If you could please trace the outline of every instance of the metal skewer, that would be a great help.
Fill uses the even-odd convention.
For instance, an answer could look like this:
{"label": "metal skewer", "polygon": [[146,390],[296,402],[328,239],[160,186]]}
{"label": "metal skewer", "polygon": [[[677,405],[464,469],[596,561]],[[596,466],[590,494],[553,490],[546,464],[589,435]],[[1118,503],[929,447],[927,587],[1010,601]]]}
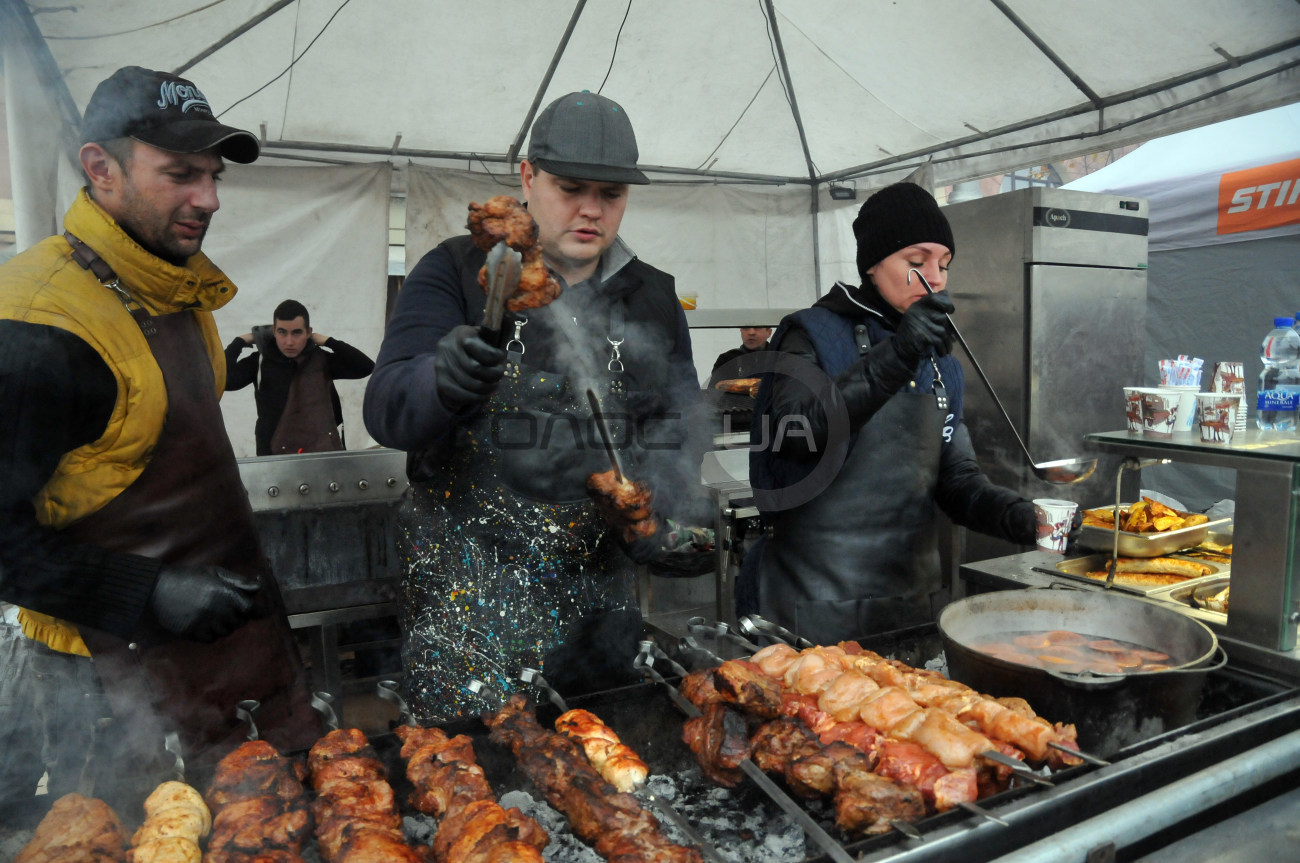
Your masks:
{"label": "metal skewer", "polygon": [[[788,816],[792,818],[835,863],[854,863],[853,858],[797,803],[783,791],[749,758],[744,758],[739,765],[741,771],[773,800]],[[683,713],[692,718],[702,715],[698,708],[688,700],[653,667],[656,649],[653,642],[643,641],[634,661],[634,666],[666,689],[673,702]]]}
{"label": "metal skewer", "polygon": [[1003,826],[1011,826],[1009,822],[1001,818],[994,815],[986,809],[971,801],[959,801],[957,805],[969,812],[978,816],[994,822]]}
{"label": "metal skewer", "polygon": [[752,614],[741,617],[738,622],[742,631],[750,635],[762,635],[783,641],[792,646],[802,649],[812,648],[816,646],[812,641],[799,636],[787,629],[756,614]]}
{"label": "metal skewer", "polygon": [[1102,767],[1110,766],[1110,762],[1101,758],[1055,742],[1048,742],[1046,746],[1071,756],[1076,757],[1087,763],[1097,766]]}
{"label": "metal skewer", "polygon": [[[974,356],[966,341],[949,316],[945,315],[952,333],[965,352],[968,359],[1004,418],[1030,465],[1033,473],[1038,479],[1055,484],[1072,484],[1087,479],[1096,469],[1097,459],[1072,458],[1040,463],[1035,462],[1009,414],[996,393],[990,380]],[[919,269],[913,268],[908,271],[908,284],[915,273],[929,295],[936,293]]]}
{"label": "metal skewer", "polygon": [[540,671],[530,668],[522,668],[519,675],[519,680],[536,686],[541,689],[548,699],[554,705],[563,713],[567,713],[569,709],[564,699],[546,680]]}
{"label": "metal skewer", "polygon": [[477,696],[485,702],[492,711],[500,710],[504,703],[504,700],[500,693],[481,680],[476,679],[472,679],[466,684],[466,689]]}
{"label": "metal skewer", "polygon": [[711,622],[700,616],[690,618],[687,622],[688,629],[693,632],[697,631],[710,632],[720,638],[725,639],[753,653],[758,651],[760,647],[739,634],[732,631],[726,622],[716,621]]}
{"label": "metal skewer", "polygon": [[312,707],[322,715],[327,726],[331,731],[339,729],[340,723],[333,706],[335,701],[334,696],[329,693],[321,691],[317,691],[312,694],[310,702]]}
{"label": "metal skewer", "polygon": [[594,422],[597,428],[614,471],[619,482],[624,482],[625,476],[619,457],[603,415],[598,398],[594,390],[588,388],[586,392],[592,413]]}
{"label": "metal skewer", "polygon": [[392,703],[398,708],[400,720],[406,725],[414,727],[418,725],[413,716],[407,704],[400,694],[398,681],[385,679],[376,682],[376,693],[379,697]]}
{"label": "metal skewer", "polygon": [[174,769],[176,781],[185,782],[185,763],[182,755],[181,746],[178,733],[174,731],[165,732],[164,739],[164,748],[174,756]]}
{"label": "metal skewer", "polygon": [[253,715],[260,706],[260,701],[253,699],[246,699],[237,703],[235,711],[237,718],[247,723],[249,727],[247,734],[247,739],[251,741],[259,739],[259,732],[253,719]]}
{"label": "metal skewer", "polygon": [[1048,787],[1054,787],[1054,783],[1028,770],[1022,762],[995,750],[987,750],[978,754],[989,760],[1010,768],[1014,776]]}

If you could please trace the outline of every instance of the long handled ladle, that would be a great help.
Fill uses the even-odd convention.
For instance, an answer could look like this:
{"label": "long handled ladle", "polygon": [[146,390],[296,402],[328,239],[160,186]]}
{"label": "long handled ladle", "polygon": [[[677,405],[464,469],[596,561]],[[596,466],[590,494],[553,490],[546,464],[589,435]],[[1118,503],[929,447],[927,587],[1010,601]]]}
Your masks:
{"label": "long handled ladle", "polygon": [[[1035,477],[1046,482],[1056,484],[1073,484],[1087,479],[1096,469],[1097,459],[1072,458],[1040,463],[1035,462],[1009,414],[998,397],[989,379],[971,351],[966,341],[957,329],[950,316],[946,316],[955,337],[965,352],[972,366],[988,391],[993,401],[1002,415],[1029,463]],[[914,273],[929,294],[935,293],[928,281],[916,267],[908,270],[908,284]]]}

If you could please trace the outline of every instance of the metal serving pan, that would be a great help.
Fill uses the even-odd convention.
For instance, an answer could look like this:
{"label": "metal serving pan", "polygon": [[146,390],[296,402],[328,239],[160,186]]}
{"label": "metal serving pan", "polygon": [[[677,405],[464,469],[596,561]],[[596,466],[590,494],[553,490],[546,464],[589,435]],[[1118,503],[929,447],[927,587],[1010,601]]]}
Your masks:
{"label": "metal serving pan", "polygon": [[[1115,586],[1125,590],[1149,596],[1166,592],[1173,588],[1184,588],[1197,585],[1213,579],[1226,579],[1230,572],[1229,566],[1182,555],[1164,555],[1201,564],[1210,568],[1211,572],[1204,576],[1188,579],[1175,585],[1155,585],[1147,586],[1117,582]],[[1100,586],[1103,582],[1087,576],[1087,572],[1106,571],[1110,554],[1094,554],[1058,562],[1054,568],[1059,573],[1077,579],[1094,586]]]}
{"label": "metal serving pan", "polygon": [[[1167,556],[1179,550],[1193,547],[1205,541],[1213,530],[1226,531],[1233,520],[1226,517],[1208,521],[1202,524],[1177,530],[1147,533],[1119,531],[1118,552],[1120,556],[1135,557],[1150,557]],[[1115,533],[1114,529],[1085,525],[1080,528],[1079,545],[1095,550],[1110,552],[1115,544]],[[1121,508],[1126,510],[1131,504],[1123,503]],[[1192,514],[1180,511],[1180,516]],[[1089,509],[1106,508],[1102,506]]]}
{"label": "metal serving pan", "polygon": [[1185,583],[1168,588],[1155,594],[1154,598],[1163,599],[1194,608],[1207,614],[1214,615],[1226,620],[1227,613],[1213,609],[1206,604],[1207,599],[1230,585],[1230,579],[1226,573],[1222,573],[1200,579],[1196,579],[1194,583]]}

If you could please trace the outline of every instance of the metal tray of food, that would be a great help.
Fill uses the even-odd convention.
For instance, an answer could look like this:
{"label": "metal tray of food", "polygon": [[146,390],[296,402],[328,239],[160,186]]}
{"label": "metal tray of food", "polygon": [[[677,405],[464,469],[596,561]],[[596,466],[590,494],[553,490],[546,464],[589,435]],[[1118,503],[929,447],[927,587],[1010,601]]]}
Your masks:
{"label": "metal tray of food", "polygon": [[1156,593],[1153,597],[1170,601],[1205,612],[1221,615],[1226,619],[1228,596],[1218,596],[1224,594],[1230,584],[1230,579],[1227,574],[1222,573],[1196,580],[1192,583],[1176,585]]}
{"label": "metal tray of food", "polygon": [[[1170,555],[1180,550],[1196,546],[1205,541],[1212,531],[1230,531],[1231,518],[1225,517],[1208,521],[1198,525],[1175,530],[1140,533],[1119,531],[1118,554],[1125,557],[1154,557]],[[1080,529],[1078,544],[1089,549],[1110,552],[1115,544],[1115,529],[1084,524]],[[1127,511],[1129,504],[1121,504],[1122,511]],[[1177,511],[1184,516],[1193,514]],[[1104,509],[1105,506],[1090,509]]]}
{"label": "metal tray of food", "polygon": [[[1167,555],[1176,560],[1199,564],[1209,568],[1210,572],[1202,576],[1192,577],[1172,584],[1167,583],[1144,585],[1119,580],[1118,575],[1114,587],[1147,596],[1152,596],[1164,593],[1174,588],[1186,588],[1216,579],[1226,580],[1230,573],[1228,566],[1181,555]],[[1106,572],[1110,555],[1094,554],[1058,562],[1053,569],[1059,573],[1095,586],[1101,585],[1105,580],[1087,576],[1089,572]]]}

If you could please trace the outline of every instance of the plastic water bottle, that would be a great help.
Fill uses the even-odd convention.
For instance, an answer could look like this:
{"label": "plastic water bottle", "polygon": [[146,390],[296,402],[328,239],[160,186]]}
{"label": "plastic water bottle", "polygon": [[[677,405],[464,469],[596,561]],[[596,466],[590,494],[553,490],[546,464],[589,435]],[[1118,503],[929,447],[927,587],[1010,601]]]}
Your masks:
{"label": "plastic water bottle", "polygon": [[1287,317],[1274,318],[1274,327],[1262,342],[1260,355],[1263,365],[1260,375],[1257,402],[1256,425],[1261,430],[1297,431],[1297,416],[1300,411],[1300,333],[1293,329],[1294,319]]}

